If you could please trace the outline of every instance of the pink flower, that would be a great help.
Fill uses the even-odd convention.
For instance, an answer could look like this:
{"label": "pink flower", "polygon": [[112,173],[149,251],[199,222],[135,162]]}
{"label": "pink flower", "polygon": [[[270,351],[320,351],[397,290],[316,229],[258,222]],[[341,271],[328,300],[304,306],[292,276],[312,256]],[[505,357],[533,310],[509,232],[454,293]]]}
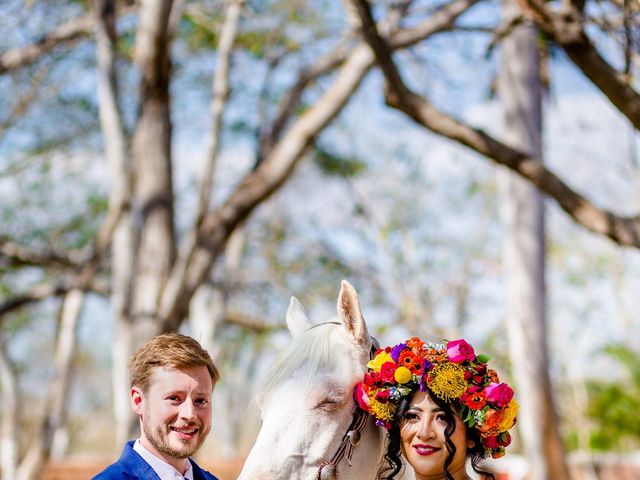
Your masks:
{"label": "pink flower", "polygon": [[454,363],[461,363],[467,360],[473,361],[476,357],[475,353],[472,346],[467,343],[464,339],[459,339],[448,342],[447,347],[447,355],[450,361]]}
{"label": "pink flower", "polygon": [[510,402],[513,397],[514,393],[512,389],[507,384],[503,383],[498,384],[491,382],[485,389],[485,397],[487,401],[499,407],[504,407]]}
{"label": "pink flower", "polygon": [[362,383],[359,383],[354,390],[354,398],[358,404],[361,409],[367,412],[370,412],[370,400],[366,392],[364,391]]}

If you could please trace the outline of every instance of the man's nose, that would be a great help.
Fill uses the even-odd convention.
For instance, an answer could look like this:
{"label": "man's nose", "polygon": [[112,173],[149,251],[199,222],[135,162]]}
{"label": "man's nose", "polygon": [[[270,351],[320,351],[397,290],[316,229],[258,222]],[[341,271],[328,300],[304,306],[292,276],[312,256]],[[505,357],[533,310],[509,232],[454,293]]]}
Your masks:
{"label": "man's nose", "polygon": [[193,419],[195,416],[195,405],[191,399],[187,399],[180,405],[180,409],[179,413],[181,418],[188,419]]}

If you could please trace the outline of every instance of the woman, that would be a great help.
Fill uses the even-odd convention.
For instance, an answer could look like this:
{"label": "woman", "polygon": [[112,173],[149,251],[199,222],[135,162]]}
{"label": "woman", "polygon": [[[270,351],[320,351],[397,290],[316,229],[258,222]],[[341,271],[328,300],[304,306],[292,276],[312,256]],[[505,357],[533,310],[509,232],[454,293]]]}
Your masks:
{"label": "woman", "polygon": [[402,468],[401,455],[413,469],[417,480],[435,479],[464,480],[469,478],[465,469],[465,462],[468,457],[475,472],[494,479],[492,474],[480,470],[478,464],[484,457],[501,457],[512,440],[508,431],[515,423],[518,404],[513,398],[513,391],[506,383],[500,383],[497,373],[486,365],[490,358],[485,355],[476,355],[472,347],[464,340],[447,341],[441,344],[426,343],[415,336],[405,342],[379,350],[367,366],[368,370],[362,382],[356,387],[355,394],[359,407],[374,416],[378,424],[387,428],[389,441],[384,464],[377,478],[393,480]]}

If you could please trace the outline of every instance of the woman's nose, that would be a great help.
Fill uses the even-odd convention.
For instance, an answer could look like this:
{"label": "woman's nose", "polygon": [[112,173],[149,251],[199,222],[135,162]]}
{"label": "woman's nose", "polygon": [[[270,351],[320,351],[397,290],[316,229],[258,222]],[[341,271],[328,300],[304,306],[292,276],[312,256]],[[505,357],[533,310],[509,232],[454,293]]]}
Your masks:
{"label": "woman's nose", "polygon": [[433,427],[433,422],[428,418],[423,418],[419,425],[419,429],[417,433],[418,438],[423,439],[429,439],[435,437],[435,433]]}

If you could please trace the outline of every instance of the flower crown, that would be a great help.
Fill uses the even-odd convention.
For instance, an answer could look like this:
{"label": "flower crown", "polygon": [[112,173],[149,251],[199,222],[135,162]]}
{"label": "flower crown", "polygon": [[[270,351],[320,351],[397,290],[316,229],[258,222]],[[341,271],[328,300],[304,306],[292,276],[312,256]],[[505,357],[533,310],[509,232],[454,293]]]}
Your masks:
{"label": "flower crown", "polygon": [[389,429],[400,400],[405,397],[411,397],[416,390],[429,391],[439,398],[456,406],[462,420],[470,429],[474,429],[479,433],[485,457],[497,458],[503,455],[511,440],[508,430],[514,426],[519,405],[513,397],[514,393],[509,385],[500,382],[496,372],[487,367],[488,356],[475,354],[473,347],[463,339],[447,341],[443,344],[426,343],[415,336],[408,340],[395,346],[377,350],[375,357],[367,364],[368,370],[362,382],[355,387],[355,398],[360,408],[374,416],[377,424]]}

